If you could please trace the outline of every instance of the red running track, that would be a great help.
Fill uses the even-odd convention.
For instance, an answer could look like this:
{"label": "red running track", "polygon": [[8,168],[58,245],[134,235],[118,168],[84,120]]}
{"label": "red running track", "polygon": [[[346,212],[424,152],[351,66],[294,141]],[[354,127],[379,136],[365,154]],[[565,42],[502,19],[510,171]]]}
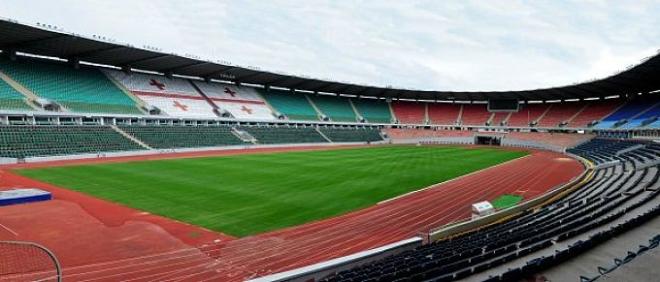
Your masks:
{"label": "red running track", "polygon": [[518,192],[527,199],[535,197],[556,186],[567,182],[581,173],[583,169],[580,163],[557,153],[534,151],[531,155],[434,186],[428,189],[341,216],[254,236],[237,239],[197,227],[152,215],[15,175],[3,170],[2,187],[21,185],[45,188],[52,191],[58,200],[28,205],[0,208],[0,228],[0,239],[18,239],[36,241],[53,249],[64,265],[64,277],[68,281],[237,281],[283,271],[366,250],[411,237],[423,231],[469,217],[471,203],[483,200],[491,200],[504,193]]}

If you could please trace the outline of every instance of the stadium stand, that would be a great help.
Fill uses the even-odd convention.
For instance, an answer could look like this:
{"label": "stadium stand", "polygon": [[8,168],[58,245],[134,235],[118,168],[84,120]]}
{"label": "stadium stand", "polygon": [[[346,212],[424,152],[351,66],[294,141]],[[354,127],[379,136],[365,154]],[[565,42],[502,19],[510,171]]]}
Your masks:
{"label": "stadium stand", "polygon": [[[650,158],[640,156],[644,153],[635,149],[625,154],[640,157],[627,159],[616,155],[620,150],[620,142],[615,140],[595,139],[579,146],[593,148],[610,148],[604,153],[609,158],[621,161],[614,166],[596,169],[593,178],[580,189],[572,190],[561,199],[537,209],[528,210],[505,221],[398,253],[354,268],[329,275],[320,281],[456,281],[504,265],[499,273],[490,272],[488,277],[484,276],[485,281],[516,281],[565,260],[649,220],[660,213],[660,206],[647,204],[655,201],[660,191],[659,172],[660,166],[641,166],[641,164],[660,160],[660,148],[650,146],[645,149],[656,153]],[[626,219],[625,214],[638,214],[631,219]],[[636,143],[637,146],[646,146],[646,143]],[[590,232],[598,227],[600,231]],[[586,152],[585,158],[592,157]]]}
{"label": "stadium stand", "polygon": [[46,156],[79,154],[84,153],[97,153],[119,151],[141,150],[143,148],[137,144],[125,138],[108,126],[0,126],[0,156],[12,158],[20,158]]}
{"label": "stadium stand", "polygon": [[647,110],[640,115],[637,116],[621,126],[621,128],[628,129],[645,126],[645,125],[652,124],[660,117],[660,101],[654,105],[655,106]]}
{"label": "stadium stand", "polygon": [[3,80],[0,80],[0,110],[6,110],[29,111],[34,109],[28,105],[25,98],[22,94],[18,92]]}
{"label": "stadium stand", "polygon": [[493,126],[500,126],[504,124],[511,113],[512,112],[495,112],[490,122],[490,125]]}
{"label": "stadium stand", "polygon": [[275,120],[275,115],[258,93],[256,89],[250,87],[229,85],[217,83],[210,83],[194,81],[194,85],[198,87],[202,93],[206,95],[220,110],[224,110],[230,113],[233,117],[241,119],[270,120]]}
{"label": "stadium stand", "polygon": [[118,126],[121,130],[140,140],[151,147],[159,149],[183,148],[223,146],[244,144],[244,142],[232,133],[231,127],[227,126],[189,126],[139,125],[133,126]]}
{"label": "stadium stand", "polygon": [[519,111],[511,114],[508,121],[508,126],[525,127],[530,126],[530,124],[540,118],[544,112],[548,109],[549,105],[547,104],[526,104],[528,105],[521,104]]}
{"label": "stadium stand", "polygon": [[600,129],[614,128],[619,127],[646,110],[655,105],[655,101],[650,101],[646,99],[635,99],[629,101],[621,107],[616,111],[605,118],[594,127]]}
{"label": "stadium stand", "polygon": [[284,144],[307,143],[324,143],[328,142],[315,128],[311,127],[256,127],[251,127],[243,126],[238,129],[246,131],[256,138],[260,144]]}
{"label": "stadium stand", "polygon": [[436,103],[428,103],[428,113],[431,124],[448,125],[452,125],[456,124],[460,110],[460,104]]}
{"label": "stadium stand", "polygon": [[333,142],[369,142],[382,141],[383,139],[380,134],[380,130],[373,128],[349,128],[327,127],[319,127],[320,131]]}
{"label": "stadium stand", "polygon": [[3,59],[0,63],[0,70],[7,75],[38,96],[55,102],[67,109],[74,112],[93,113],[136,114],[141,114],[134,101],[118,88],[98,70],[82,66],[78,69],[59,63],[33,60],[26,60],[14,61]]}
{"label": "stadium stand", "polygon": [[560,133],[522,132],[511,132],[506,134],[506,138],[528,141],[536,142],[537,143],[566,148],[574,147],[591,139],[595,136],[591,134],[582,134]]}
{"label": "stadium stand", "polygon": [[585,104],[581,102],[566,102],[561,104],[557,103],[555,104],[551,104],[549,109],[546,114],[543,118],[539,120],[538,125],[540,127],[554,127],[565,126],[571,118],[584,108]]}
{"label": "stadium stand", "polygon": [[597,122],[601,120],[606,116],[610,114],[618,108],[621,104],[620,100],[616,99],[608,99],[610,100],[596,101],[589,101],[584,109],[579,113],[569,122],[568,126],[578,128],[584,128]]}
{"label": "stadium stand", "polygon": [[270,90],[261,92],[262,96],[280,113],[285,115],[290,120],[319,120],[318,114],[306,98],[304,94],[300,93],[292,93],[285,91],[272,89]]}
{"label": "stadium stand", "polygon": [[430,129],[403,128],[402,128],[389,128],[383,130],[390,138],[397,139],[414,139],[419,138],[442,137],[472,137],[474,133],[470,131],[458,130],[452,130]]}
{"label": "stadium stand", "polygon": [[391,113],[387,102],[381,100],[369,99],[361,99],[351,99],[354,105],[365,120],[372,123],[392,123],[392,118]]}
{"label": "stadium stand", "polygon": [[491,113],[487,111],[486,104],[464,104],[461,119],[461,125],[471,125],[482,126],[486,124],[490,117]]}
{"label": "stadium stand", "polygon": [[309,96],[322,113],[329,117],[331,121],[344,122],[356,122],[357,118],[356,119],[355,113],[348,99],[342,97],[323,95],[311,95]]}
{"label": "stadium stand", "polygon": [[392,103],[392,108],[397,119],[399,123],[404,124],[421,124],[425,123],[425,119],[426,103],[406,102],[396,101]]}
{"label": "stadium stand", "polygon": [[206,118],[215,118],[217,117],[212,106],[209,103],[193,86],[190,81],[178,78],[171,78],[155,75],[136,73],[132,73],[128,74],[120,71],[110,70],[105,70],[106,74],[112,79],[116,81],[146,103],[147,106],[153,106],[158,108],[162,114],[179,117]]}

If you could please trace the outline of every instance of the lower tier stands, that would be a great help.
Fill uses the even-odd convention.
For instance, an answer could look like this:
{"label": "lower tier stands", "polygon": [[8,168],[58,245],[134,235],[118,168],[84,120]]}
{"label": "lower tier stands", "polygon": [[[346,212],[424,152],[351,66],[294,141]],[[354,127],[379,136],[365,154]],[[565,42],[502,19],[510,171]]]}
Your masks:
{"label": "lower tier stands", "polygon": [[143,126],[138,125],[134,126],[120,126],[120,129],[143,142],[153,148],[163,149],[166,148],[186,148],[223,146],[244,144],[244,142],[233,134],[231,127],[227,126],[158,126],[154,125],[150,126]]}
{"label": "lower tier stands", "polygon": [[429,119],[431,124],[442,125],[454,125],[458,121],[458,117],[460,112],[461,106],[460,104],[436,103],[430,103],[428,106],[428,113]]}
{"label": "lower tier stands", "polygon": [[42,62],[34,60],[24,60],[18,61],[0,60],[0,70],[38,96],[55,102],[73,112],[96,113],[141,114],[134,101],[116,86],[101,72],[97,69],[82,67],[75,69],[67,65],[53,62]]}
{"label": "lower tier stands", "polygon": [[396,101],[391,103],[395,116],[399,123],[404,124],[421,124],[425,123],[426,117],[426,103],[404,102],[400,101]]}
{"label": "lower tier stands", "polygon": [[425,129],[403,128],[389,128],[384,130],[384,131],[390,138],[395,139],[416,139],[421,138],[444,137],[472,137],[474,132],[468,131],[455,130]]}
{"label": "lower tier stands", "polygon": [[[652,164],[660,159],[660,151],[654,148],[656,155],[651,159],[642,157],[642,153],[635,150],[627,153],[640,158],[632,161],[612,155],[607,156],[621,161],[615,165],[594,170],[594,177],[578,189],[571,190],[561,198],[540,208],[528,210],[501,222],[395,254],[354,268],[329,275],[320,281],[454,281],[466,278],[476,281],[519,281],[551,266],[559,264],[596,245],[605,243],[617,235],[647,222],[660,214],[660,180],[660,165],[643,166],[639,163]],[[576,276],[576,281],[592,281],[580,279]]]}
{"label": "lower tier stands", "polygon": [[342,128],[324,127],[320,127],[319,130],[324,135],[334,142],[369,142],[382,141],[383,139],[380,134],[380,130],[373,128]]}
{"label": "lower tier stands", "polygon": [[258,140],[258,144],[284,144],[307,143],[324,143],[328,142],[315,128],[311,127],[248,127],[244,126],[238,129],[246,131]]}
{"label": "lower tier stands", "polygon": [[461,125],[470,125],[481,126],[485,126],[490,117],[491,113],[487,111],[487,104],[464,104],[461,117]]}
{"label": "lower tier stands", "polygon": [[505,138],[510,139],[521,140],[535,142],[541,144],[545,144],[558,147],[566,148],[570,148],[576,146],[589,140],[593,138],[594,136],[590,134],[578,134],[556,133],[526,132],[512,132],[505,135]]}
{"label": "lower tier stands", "polygon": [[138,150],[143,149],[141,146],[126,138],[108,126],[0,126],[0,157],[19,158],[44,156],[65,155],[87,153],[96,153],[105,152]]}
{"label": "lower tier stands", "polygon": [[356,119],[355,113],[348,99],[348,98],[334,96],[322,95],[311,95],[309,96],[320,111],[327,116],[330,120],[338,122],[356,122],[357,118]]}
{"label": "lower tier stands", "polygon": [[391,112],[388,103],[382,100],[368,99],[351,99],[358,112],[367,122],[374,123],[391,123],[392,119]]}
{"label": "lower tier stands", "polygon": [[629,149],[636,146],[640,146],[640,143],[628,140],[608,139],[596,138],[588,142],[567,150],[567,152],[589,159],[596,164],[600,164],[616,160],[616,155],[620,153],[621,151]]}
{"label": "lower tier stands", "polygon": [[280,113],[284,115],[291,120],[317,120],[319,119],[317,111],[311,105],[304,94],[300,93],[293,93],[285,91],[271,89],[271,90],[262,92],[262,96]]}

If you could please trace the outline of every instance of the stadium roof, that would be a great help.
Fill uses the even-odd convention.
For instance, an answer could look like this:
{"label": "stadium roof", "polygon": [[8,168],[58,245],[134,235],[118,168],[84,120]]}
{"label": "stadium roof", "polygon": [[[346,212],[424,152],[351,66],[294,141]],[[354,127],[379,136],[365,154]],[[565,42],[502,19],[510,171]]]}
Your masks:
{"label": "stadium roof", "polygon": [[617,74],[602,79],[571,85],[549,88],[520,91],[488,91],[466,92],[414,90],[362,85],[282,74],[198,59],[180,55],[160,52],[156,49],[152,50],[112,42],[102,41],[103,37],[91,38],[71,33],[23,24],[9,20],[0,20],[0,49],[6,52],[11,51],[76,60],[84,62],[172,74],[278,87],[301,90],[353,95],[408,99],[431,100],[478,100],[501,99],[538,100],[559,100],[588,98],[649,92],[660,89],[660,55],[656,55],[635,66]]}

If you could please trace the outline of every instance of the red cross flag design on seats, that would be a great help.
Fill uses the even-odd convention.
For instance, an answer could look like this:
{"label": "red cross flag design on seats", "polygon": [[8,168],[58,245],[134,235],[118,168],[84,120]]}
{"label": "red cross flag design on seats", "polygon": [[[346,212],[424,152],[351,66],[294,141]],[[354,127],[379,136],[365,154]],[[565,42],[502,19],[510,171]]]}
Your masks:
{"label": "red cross flag design on seats", "polygon": [[245,106],[242,106],[241,111],[243,111],[247,113],[248,114],[252,114],[253,110]]}
{"label": "red cross flag design on seats", "polygon": [[176,107],[182,110],[183,111],[188,111],[188,108],[189,106],[183,104],[178,101],[174,101],[174,107]]}
{"label": "red cross flag design on seats", "polygon": [[154,79],[151,79],[149,85],[157,87],[160,90],[165,90],[165,84],[158,81]]}
{"label": "red cross flag design on seats", "polygon": [[236,92],[226,87],[225,88],[224,93],[226,93],[230,95],[232,97],[236,97]]}

